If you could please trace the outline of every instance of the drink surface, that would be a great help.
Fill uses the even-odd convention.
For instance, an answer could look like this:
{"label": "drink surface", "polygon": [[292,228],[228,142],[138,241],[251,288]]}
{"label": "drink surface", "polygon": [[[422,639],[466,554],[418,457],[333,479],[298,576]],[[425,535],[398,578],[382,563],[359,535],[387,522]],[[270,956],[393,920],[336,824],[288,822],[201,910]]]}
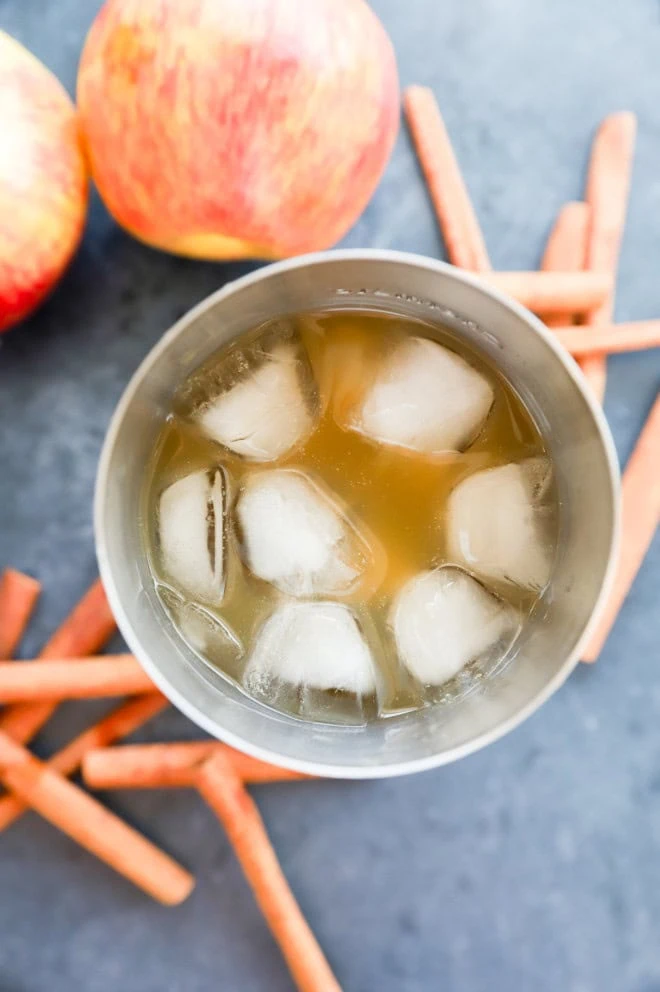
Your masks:
{"label": "drink surface", "polygon": [[[544,441],[528,410],[500,371],[447,328],[380,312],[344,310],[296,315],[268,323],[215,354],[179,388],[147,469],[144,499],[145,540],[157,590],[178,631],[199,655],[265,704],[313,721],[357,723],[457,699],[514,659],[519,638],[549,579],[557,532],[556,493]],[[197,566],[194,549],[206,559]]]}

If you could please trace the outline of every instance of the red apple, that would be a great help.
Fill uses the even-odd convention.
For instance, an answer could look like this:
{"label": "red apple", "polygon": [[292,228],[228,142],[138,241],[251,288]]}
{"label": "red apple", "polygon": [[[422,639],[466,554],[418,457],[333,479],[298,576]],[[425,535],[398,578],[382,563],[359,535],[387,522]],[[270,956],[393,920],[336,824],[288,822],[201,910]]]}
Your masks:
{"label": "red apple", "polygon": [[87,203],[86,169],[80,143],[75,109],[65,90],[49,70],[12,37],[0,32],[0,332],[19,321],[34,309],[52,288],[71,259],[82,233]]}
{"label": "red apple", "polygon": [[368,202],[386,165],[399,124],[399,95],[395,58],[387,34],[364,0],[107,0],[92,26],[83,51],[78,78],[78,100],[87,155],[100,194],[117,221],[142,241],[168,251],[200,258],[280,257],[331,246],[350,228]]}

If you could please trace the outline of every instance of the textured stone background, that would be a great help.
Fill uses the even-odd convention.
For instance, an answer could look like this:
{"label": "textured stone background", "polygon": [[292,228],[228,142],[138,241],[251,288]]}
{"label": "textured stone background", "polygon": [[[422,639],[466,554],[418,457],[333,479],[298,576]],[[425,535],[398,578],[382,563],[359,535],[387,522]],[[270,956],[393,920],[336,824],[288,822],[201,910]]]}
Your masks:
{"label": "textured stone background", "polygon": [[[356,784],[325,782],[262,787],[257,796],[287,875],[347,992],[491,992],[658,992],[660,988],[660,667],[658,603],[660,539],[656,541],[598,667],[581,669],[537,716],[492,748],[447,769],[401,780]],[[630,216],[623,253],[617,314],[622,320],[660,315],[660,2],[653,0],[373,0],[397,47],[402,81],[432,84],[441,102],[497,267],[535,267],[558,206],[581,193],[590,135],[604,113],[626,107],[639,113],[640,132]],[[47,589],[25,648],[33,652],[95,575],[90,499],[97,456],[112,408],[133,369],[170,323],[198,300],[247,267],[190,263],[150,251],[122,233],[95,201],[82,250],[61,287],[37,317],[0,341],[0,559],[38,574]],[[188,864],[200,879],[194,896],[178,910],[162,910],[33,815],[0,839],[0,992],[252,992],[288,990],[291,982],[217,824],[193,794],[152,792],[108,796],[111,806]],[[443,250],[405,131],[373,203],[344,244],[398,248],[437,255]],[[0,0],[0,26],[26,42],[72,89],[82,38],[98,7],[97,0]],[[656,352],[612,359],[606,405],[622,460],[626,458],[659,384],[660,356]],[[38,743],[44,752],[89,721],[93,706],[64,707]],[[150,726],[147,738],[197,736],[185,719],[172,712]]]}

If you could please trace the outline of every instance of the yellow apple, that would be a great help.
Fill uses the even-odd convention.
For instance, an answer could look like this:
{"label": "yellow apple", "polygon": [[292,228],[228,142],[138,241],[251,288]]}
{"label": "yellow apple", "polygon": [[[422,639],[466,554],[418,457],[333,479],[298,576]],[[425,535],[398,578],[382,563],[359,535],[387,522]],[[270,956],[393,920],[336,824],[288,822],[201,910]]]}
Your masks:
{"label": "yellow apple", "polygon": [[102,198],[117,221],[142,241],[170,252],[201,258],[281,257],[331,246],[344,235],[366,206],[387,163],[399,124],[399,93],[395,57],[387,33],[364,0],[107,0],[92,26],[83,51],[78,78],[78,101],[88,162]]}
{"label": "yellow apple", "polygon": [[85,165],[80,143],[75,108],[62,86],[50,71],[17,41],[0,30],[0,331],[5,330],[31,312],[54,286],[74,253],[82,233],[86,211],[88,188]]}

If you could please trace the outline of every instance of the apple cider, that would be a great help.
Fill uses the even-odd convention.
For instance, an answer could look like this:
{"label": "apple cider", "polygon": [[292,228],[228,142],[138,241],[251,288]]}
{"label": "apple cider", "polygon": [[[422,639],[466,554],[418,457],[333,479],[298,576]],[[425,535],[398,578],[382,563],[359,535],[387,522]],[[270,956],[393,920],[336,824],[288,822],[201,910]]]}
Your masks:
{"label": "apple cider", "polygon": [[145,542],[156,588],[170,618],[192,651],[261,703],[312,721],[356,724],[450,701],[476,690],[515,658],[522,634],[549,581],[557,542],[557,498],[551,463],[541,432],[512,386],[487,358],[446,327],[372,310],[345,309],[295,315],[267,322],[214,354],[178,388],[148,469],[144,495]]}

